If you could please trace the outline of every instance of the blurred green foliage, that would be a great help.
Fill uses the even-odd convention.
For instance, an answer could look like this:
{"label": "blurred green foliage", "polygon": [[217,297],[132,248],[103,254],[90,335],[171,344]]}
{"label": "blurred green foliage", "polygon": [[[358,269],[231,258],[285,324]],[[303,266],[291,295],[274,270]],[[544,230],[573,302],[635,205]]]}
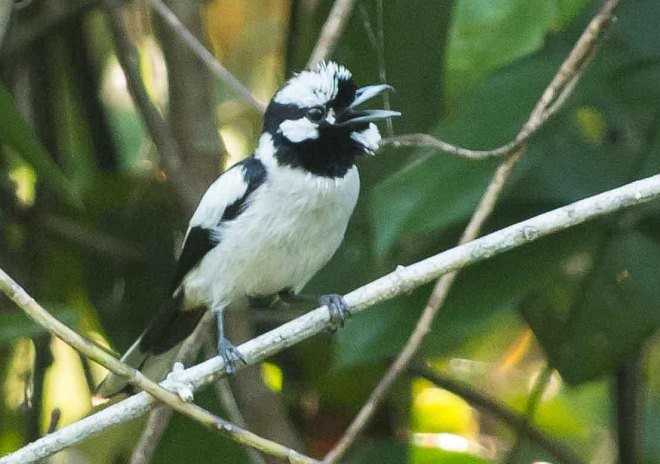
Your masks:
{"label": "blurred green foliage", "polygon": [[[25,43],[21,33],[50,6],[46,0],[43,11],[16,11],[0,59],[4,86],[0,86],[0,264],[65,323],[122,352],[145,327],[167,288],[187,219],[180,213],[144,127],[126,92],[100,10],[73,5],[69,16],[55,15]],[[534,380],[546,362],[558,370],[536,413],[539,426],[574,450],[584,461],[616,462],[613,408],[625,409],[612,392],[613,376],[624,363],[639,363],[643,374],[637,388],[642,418],[630,417],[630,426],[640,419],[640,463],[660,463],[660,342],[656,336],[660,320],[660,204],[651,204],[558,234],[462,271],[420,354],[439,371],[462,379],[522,412]],[[349,67],[360,85],[378,81],[380,71],[396,89],[390,105],[405,115],[394,123],[394,133],[427,132],[449,142],[477,149],[493,148],[511,140],[598,7],[599,1],[446,0],[359,0],[334,57]],[[565,107],[532,139],[486,229],[493,230],[562,205],[658,172],[660,161],[660,35],[656,26],[660,5],[656,0],[624,1],[596,57]],[[497,161],[467,161],[424,149],[391,149],[361,162],[362,194],[343,246],[331,262],[308,286],[308,293],[345,292],[393,269],[454,246],[491,177]],[[355,316],[337,335],[307,341],[271,359],[283,372],[282,398],[297,432],[314,455],[325,452],[338,438],[407,338],[431,290],[428,286]],[[488,412],[469,409],[460,401],[431,401],[415,407],[420,398],[447,398],[440,393],[413,388],[410,375],[397,383],[377,418],[345,462],[480,463],[504,458],[516,435]],[[201,10],[209,38],[219,59],[261,98],[267,100],[286,76],[304,66],[333,1],[212,1]],[[58,343],[30,345],[27,340],[45,335],[4,299],[0,303],[0,456],[36,438],[31,422],[43,434],[51,411],[26,407],[25,390],[40,350],[55,353],[53,364],[39,368],[49,372],[64,367],[56,382],[33,386],[30,394],[42,395],[46,406],[83,376],[92,384],[104,374],[95,365],[59,356]],[[239,447],[175,416],[153,462],[249,462]],[[233,162],[254,146],[261,119],[217,82],[212,89],[219,130]],[[60,456],[60,462],[124,463],[136,441],[143,421],[115,428]],[[158,40],[142,4],[135,4],[127,15],[145,61],[145,84],[163,111],[168,111],[162,58],[144,43]],[[61,426],[92,410],[89,396],[64,400]],[[515,456],[520,463],[550,458],[537,446],[527,442]],[[451,440],[432,447],[415,432],[447,435]],[[197,398],[203,406],[222,411],[210,390]],[[260,331],[273,327],[276,321],[255,323]],[[383,45],[377,42],[382,24]]]}

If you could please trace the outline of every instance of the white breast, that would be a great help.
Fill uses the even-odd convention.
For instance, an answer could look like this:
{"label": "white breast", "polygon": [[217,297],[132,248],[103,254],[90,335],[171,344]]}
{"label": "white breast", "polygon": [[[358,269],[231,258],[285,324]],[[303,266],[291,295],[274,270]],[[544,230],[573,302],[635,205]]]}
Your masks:
{"label": "white breast", "polygon": [[186,296],[200,303],[225,306],[245,296],[271,295],[288,288],[299,291],[317,271],[327,263],[342,241],[347,225],[356,203],[359,189],[359,178],[357,168],[353,167],[342,179],[333,179],[316,176],[297,169],[270,165],[265,183],[254,192],[247,207],[237,218],[218,227],[220,243],[204,257],[199,266],[187,276],[184,283]]}

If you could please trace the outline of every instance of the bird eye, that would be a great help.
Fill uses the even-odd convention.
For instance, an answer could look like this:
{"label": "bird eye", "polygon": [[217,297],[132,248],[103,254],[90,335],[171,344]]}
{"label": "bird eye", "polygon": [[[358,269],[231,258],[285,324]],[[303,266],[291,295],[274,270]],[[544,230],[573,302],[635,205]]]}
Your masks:
{"label": "bird eye", "polygon": [[307,114],[307,118],[312,121],[315,122],[320,122],[325,116],[325,110],[321,107],[317,106],[312,108],[308,110]]}

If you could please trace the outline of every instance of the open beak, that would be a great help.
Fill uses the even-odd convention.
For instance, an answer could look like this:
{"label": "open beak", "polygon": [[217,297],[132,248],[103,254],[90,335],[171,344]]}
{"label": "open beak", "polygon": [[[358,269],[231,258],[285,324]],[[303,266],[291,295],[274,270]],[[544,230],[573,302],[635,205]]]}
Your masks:
{"label": "open beak", "polygon": [[357,90],[355,99],[342,113],[335,124],[338,127],[349,127],[361,125],[365,123],[373,122],[393,117],[401,116],[401,112],[380,109],[376,110],[356,110],[356,107],[382,93],[394,90],[392,86],[385,84],[379,84],[363,87]]}

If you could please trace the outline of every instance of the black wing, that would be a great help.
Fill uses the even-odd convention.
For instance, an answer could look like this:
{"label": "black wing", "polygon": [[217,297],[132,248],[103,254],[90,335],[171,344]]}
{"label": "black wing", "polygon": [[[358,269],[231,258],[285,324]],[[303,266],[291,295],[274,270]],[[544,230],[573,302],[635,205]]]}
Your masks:
{"label": "black wing", "polygon": [[[219,243],[219,239],[212,229],[199,226],[192,226],[187,235],[177,266],[172,285],[172,293],[178,288],[185,276],[189,272],[201,261],[203,257]],[[234,169],[242,169],[243,178],[248,186],[244,194],[226,207],[217,225],[235,219],[243,211],[248,199],[255,190],[266,181],[266,171],[261,161],[252,156],[235,165]]]}
{"label": "black wing", "polygon": [[197,265],[206,254],[219,243],[212,235],[212,230],[205,228],[197,226],[190,228],[177,264],[176,270],[172,285],[172,293],[176,290],[181,283],[186,274]]}

